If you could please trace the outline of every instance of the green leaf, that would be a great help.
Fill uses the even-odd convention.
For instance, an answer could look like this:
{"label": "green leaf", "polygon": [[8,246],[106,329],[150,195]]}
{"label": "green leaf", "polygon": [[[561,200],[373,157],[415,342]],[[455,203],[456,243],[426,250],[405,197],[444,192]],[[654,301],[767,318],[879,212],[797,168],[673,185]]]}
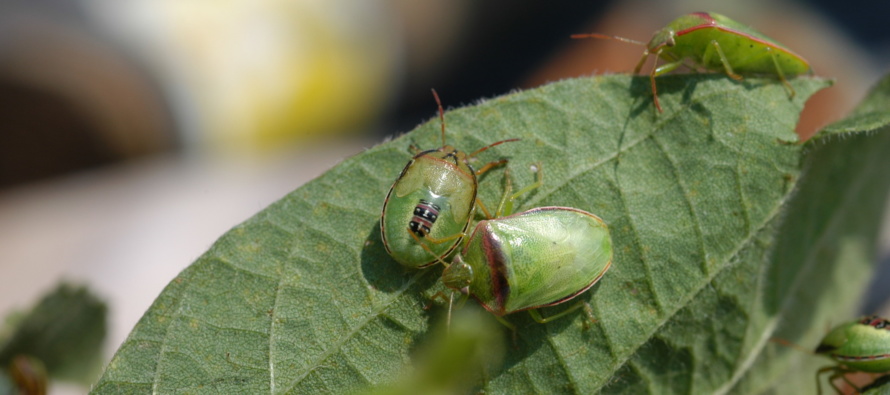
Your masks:
{"label": "green leaf", "polygon": [[[798,186],[799,191],[789,205],[788,216],[779,234],[768,274],[769,297],[766,311],[773,313],[771,325],[776,325],[775,337],[813,350],[831,327],[858,317],[860,301],[876,264],[877,238],[890,184],[886,171],[890,166],[890,110],[890,77],[885,77],[849,117],[827,127],[807,143],[803,166],[806,170]],[[814,393],[815,373],[818,368],[831,365],[830,360],[772,344],[766,347],[754,362],[742,385],[756,388],[756,393],[770,387],[776,393]],[[791,365],[791,371],[782,370],[785,365]]]}
{"label": "green leaf", "polygon": [[101,348],[106,332],[106,306],[86,288],[63,283],[41,299],[33,309],[15,318],[0,342],[0,366],[9,367],[17,357],[26,356],[34,358],[43,365],[51,378],[89,384],[101,367],[102,352]]}
{"label": "green leaf", "polygon": [[[519,328],[516,346],[505,351],[504,364],[486,374],[479,386],[488,393],[607,393],[751,391],[773,388],[795,352],[776,348],[769,341],[775,331],[806,346],[819,340],[795,335],[819,332],[821,318],[848,319],[856,294],[867,279],[877,225],[876,202],[886,196],[885,180],[875,180],[879,156],[851,157],[846,150],[876,149],[882,133],[798,144],[793,130],[805,99],[829,83],[816,77],[791,80],[796,93],[792,99],[775,80],[750,78],[740,82],[711,74],[659,77],[659,94],[666,113],[654,112],[647,78],[615,75],[568,80],[500,97],[446,114],[448,143],[468,152],[500,139],[519,137],[522,141],[499,146],[480,155],[481,162],[507,156],[515,186],[533,182],[532,163],[543,162],[545,185],[520,200],[520,209],[549,205],[572,206],[598,214],[610,225],[615,251],[613,267],[594,288],[578,297],[590,303],[598,322],[586,330],[584,314],[574,314],[541,326],[522,313],[505,316]],[[351,158],[277,202],[221,237],[212,248],[170,283],[124,342],[93,391],[97,393],[159,392],[232,393],[341,393],[395,381],[446,309],[425,309],[442,269],[406,272],[384,252],[378,222],[384,197],[410,156],[410,144],[428,148],[440,144],[437,118],[413,132]],[[480,199],[494,203],[502,192],[503,168],[486,173],[480,182]],[[833,302],[834,308],[809,311],[812,303]],[[820,292],[839,277],[845,281],[826,295]],[[754,367],[761,359],[774,369],[762,372]],[[567,306],[553,306],[542,313],[551,316]],[[800,319],[804,332],[784,323]],[[856,268],[840,270],[839,261]]]}
{"label": "green leaf", "polygon": [[887,127],[890,123],[890,110],[887,109],[890,104],[890,79],[886,78],[878,83],[869,93],[866,99],[845,119],[828,126],[821,132],[819,137],[843,133],[871,132]]}

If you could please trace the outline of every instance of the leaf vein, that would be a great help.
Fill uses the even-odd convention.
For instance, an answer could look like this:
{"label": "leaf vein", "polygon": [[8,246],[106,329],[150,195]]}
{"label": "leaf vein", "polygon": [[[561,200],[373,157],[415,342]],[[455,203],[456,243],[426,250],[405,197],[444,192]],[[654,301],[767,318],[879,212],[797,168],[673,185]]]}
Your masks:
{"label": "leaf vein", "polygon": [[403,294],[408,288],[419,280],[431,271],[419,271],[407,281],[395,292],[390,296],[389,300],[384,303],[380,303],[377,308],[367,315],[351,330],[335,341],[329,343],[330,347],[308,364],[311,368],[304,372],[292,381],[286,392],[292,392],[300,382],[310,374],[315,374],[322,361],[326,360],[340,350],[341,347],[359,333],[361,329],[375,319]]}
{"label": "leaf vein", "polygon": [[[756,231],[751,233],[738,244],[735,250],[728,254],[728,257],[722,265],[714,271],[708,274],[707,278],[678,303],[676,308],[671,312],[665,315],[661,322],[651,326],[651,330],[646,334],[646,338],[651,338],[653,334],[657,332],[693,299],[697,297],[704,289],[712,283],[715,277],[731,266],[726,264],[733,259],[745,248],[754,242],[758,232],[768,226],[771,221],[781,215],[782,209],[791,198],[792,194],[786,194],[782,198],[758,226]],[[629,350],[624,359],[618,362],[618,366],[622,366],[630,361],[630,359],[646,342],[641,342]]]}
{"label": "leaf vein", "polygon": [[701,221],[693,203],[691,200],[691,196],[685,181],[682,177],[675,159],[670,154],[659,140],[655,134],[653,134],[653,142],[671,166],[671,172],[682,193],[682,199],[686,205],[693,222],[698,242],[698,246],[701,256],[701,271],[706,274],[709,272],[707,262],[707,255],[704,240],[704,233],[702,229]]}

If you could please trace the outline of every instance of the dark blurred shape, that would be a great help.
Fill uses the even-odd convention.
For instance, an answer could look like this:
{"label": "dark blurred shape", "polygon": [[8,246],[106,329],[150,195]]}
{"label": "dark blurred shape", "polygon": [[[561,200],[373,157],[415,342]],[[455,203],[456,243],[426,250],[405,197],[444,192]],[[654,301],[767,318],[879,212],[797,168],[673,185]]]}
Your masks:
{"label": "dark blurred shape", "polygon": [[[609,0],[578,2],[545,2],[529,0],[469,1],[468,20],[464,22],[452,53],[445,54],[441,73],[431,80],[415,81],[409,80],[409,84],[423,84],[423,86],[406,86],[406,91],[395,112],[399,116],[394,129],[388,130],[388,134],[413,129],[417,124],[430,118],[435,114],[435,105],[429,92],[429,88],[437,88],[446,107],[458,107],[476,102],[480,99],[505,94],[513,90],[530,87],[523,83],[531,73],[549,61],[551,57],[564,47],[572,44],[569,35],[580,31],[592,20],[603,13],[614,2]],[[408,50],[422,50],[417,47]]]}
{"label": "dark blurred shape", "polygon": [[94,167],[122,159],[112,152],[96,130],[97,126],[69,102],[53,92],[47,92],[9,80],[0,80],[0,126],[3,134],[0,146],[0,188],[62,174],[69,171]]}
{"label": "dark blurred shape", "polygon": [[890,61],[890,29],[887,29],[887,17],[890,13],[890,2],[869,0],[850,0],[846,1],[824,0],[809,0],[802,3],[812,6],[830,18],[854,38],[857,43],[863,46],[879,65],[886,66]]}
{"label": "dark blurred shape", "polygon": [[[866,294],[866,298],[859,312],[862,314],[872,314],[880,310],[890,299],[890,287],[887,286],[890,284],[890,254],[885,252],[885,255],[879,257],[880,261],[877,266],[879,269],[874,274],[868,290]],[[885,213],[884,218],[887,218],[887,213]],[[885,227],[889,225],[885,224]]]}
{"label": "dark blurred shape", "polygon": [[19,393],[26,395],[43,395],[47,393],[47,383],[48,379],[45,368],[40,360],[26,355],[19,355],[14,358],[9,368],[9,373],[15,384]]}
{"label": "dark blurred shape", "polygon": [[42,363],[50,377],[85,384],[92,382],[102,365],[102,345],[107,329],[106,318],[107,312],[106,305],[84,287],[78,287],[68,284],[61,284],[58,288],[46,296],[30,311],[19,317],[14,317],[10,327],[0,333],[0,366],[11,366],[19,356],[24,355],[37,359]]}
{"label": "dark blurred shape", "polygon": [[866,386],[861,388],[860,393],[865,393],[869,391],[874,391],[879,394],[882,393],[886,393],[890,392],[890,374],[882,375]]}
{"label": "dark blurred shape", "polygon": [[33,3],[8,3],[0,6],[0,188],[60,175],[169,149],[174,143],[172,122],[159,90],[137,63],[112,44],[93,33],[85,19],[79,16],[75,7],[64,2],[37,2]]}

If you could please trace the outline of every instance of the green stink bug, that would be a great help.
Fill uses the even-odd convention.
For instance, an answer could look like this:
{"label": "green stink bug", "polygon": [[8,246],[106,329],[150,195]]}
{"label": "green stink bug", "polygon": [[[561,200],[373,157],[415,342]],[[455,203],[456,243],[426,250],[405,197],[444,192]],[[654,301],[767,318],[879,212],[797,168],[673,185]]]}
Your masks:
{"label": "green stink bug", "polygon": [[858,388],[845,376],[849,373],[859,372],[884,373],[890,371],[890,321],[875,315],[862,317],[858,320],[840,325],[831,330],[822,340],[814,352],[825,355],[837,362],[838,365],[826,367],[818,370],[816,375],[817,387],[821,394],[820,376],[827,372],[833,372],[829,377],[829,383],[841,394],[841,390],[833,382],[836,378],[841,378],[853,388]]}
{"label": "green stink bug", "polygon": [[794,90],[785,78],[810,72],[809,62],[781,44],[757,31],[720,14],[709,12],[697,12],[679,17],[655,33],[647,44],[630,39],[594,33],[590,34],[574,34],[571,38],[609,38],[647,46],[633,73],[638,73],[651,54],[668,62],[658,67],[657,60],[649,74],[654,103],[659,112],[663,112],[657,94],[655,77],[672,71],[689,61],[692,66],[709,71],[721,71],[737,81],[742,79],[741,74],[752,75],[775,75],[794,97]]}
{"label": "green stink bug", "polygon": [[479,153],[497,145],[519,139],[510,139],[499,141],[479,149],[469,155],[446,144],[444,112],[437,93],[432,91],[438,106],[441,124],[442,144],[440,148],[421,152],[414,156],[404,168],[386,196],[380,221],[382,241],[386,250],[396,261],[409,268],[422,268],[434,264],[451,253],[459,244],[471,220],[477,202],[478,176],[496,166],[506,163],[506,159],[491,162],[476,171],[470,166],[469,160]]}
{"label": "green stink bug", "polygon": [[572,299],[593,286],[611,266],[612,246],[608,227],[602,219],[583,210],[567,207],[542,207],[511,215],[513,198],[542,184],[542,174],[539,166],[538,182],[510,196],[510,179],[497,213],[506,207],[507,216],[479,221],[461,249],[442,273],[442,280],[444,285],[465,295],[471,295],[486,309],[492,313],[505,325],[515,330],[514,326],[499,317],[514,312],[528,310],[536,321],[544,323],[575,310],[582,304],[545,319],[535,309],[559,304]]}

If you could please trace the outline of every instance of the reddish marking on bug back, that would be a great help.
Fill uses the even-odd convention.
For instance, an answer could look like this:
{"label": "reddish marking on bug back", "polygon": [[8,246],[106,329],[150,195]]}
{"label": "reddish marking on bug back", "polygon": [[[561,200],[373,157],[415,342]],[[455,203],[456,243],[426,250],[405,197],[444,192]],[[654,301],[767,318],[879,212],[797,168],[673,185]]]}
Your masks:
{"label": "reddish marking on bug back", "polygon": [[703,12],[697,12],[692,14],[706,19],[706,21],[702,23],[686,29],[675,32],[677,37],[702,29],[707,29],[712,28],[724,32],[733,34],[744,37],[752,41],[785,53],[796,58],[803,63],[808,63],[801,56],[786,48],[779,46],[772,42],[750,35],[749,33],[729,28],[720,26],[717,21],[708,14]]}
{"label": "reddish marking on bug back", "polygon": [[879,316],[874,315],[864,317],[860,320],[860,324],[868,325],[876,329],[890,330],[890,321],[887,320]]}
{"label": "reddish marking on bug back", "polygon": [[506,313],[505,308],[507,295],[509,294],[510,288],[506,278],[506,258],[503,253],[502,246],[490,231],[485,231],[482,238],[482,246],[491,275],[492,291],[496,305],[493,313],[500,316]]}
{"label": "reddish marking on bug back", "polygon": [[716,23],[709,13],[705,12],[694,12],[689,15],[695,15],[707,20],[707,23],[713,24]]}

